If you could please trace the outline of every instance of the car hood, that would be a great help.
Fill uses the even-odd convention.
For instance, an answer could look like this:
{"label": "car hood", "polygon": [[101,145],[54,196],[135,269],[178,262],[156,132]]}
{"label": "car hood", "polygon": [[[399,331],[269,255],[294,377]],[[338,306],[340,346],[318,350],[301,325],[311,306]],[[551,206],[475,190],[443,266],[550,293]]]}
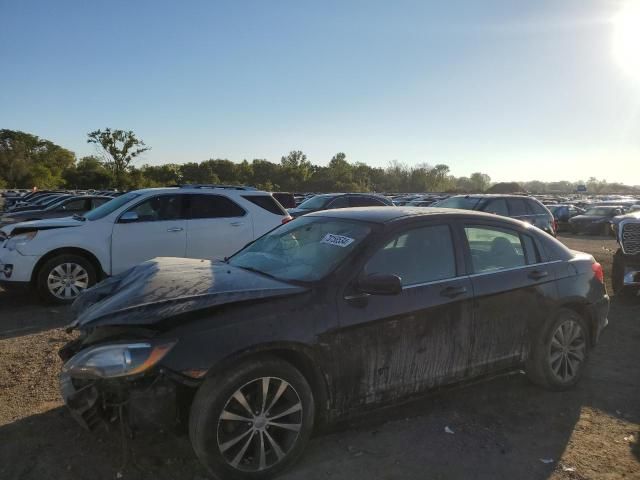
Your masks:
{"label": "car hood", "polygon": [[306,288],[281,281],[218,261],[178,258],[157,258],[138,265],[118,275],[111,277],[82,293],[72,305],[77,316],[67,329],[85,326],[108,325],[150,325],[174,316],[221,305],[306,292]]}
{"label": "car hood", "polygon": [[71,218],[73,217],[63,217],[65,218],[60,218],[40,220],[13,223],[5,226],[0,229],[7,237],[14,233],[18,234],[18,233],[31,231],[44,230],[58,228],[75,227],[82,226],[85,222]]}
{"label": "car hood", "polygon": [[640,211],[635,211],[637,212],[633,212],[622,215],[617,216],[612,219],[612,223],[616,224],[616,225],[625,220],[627,220],[640,221]]}

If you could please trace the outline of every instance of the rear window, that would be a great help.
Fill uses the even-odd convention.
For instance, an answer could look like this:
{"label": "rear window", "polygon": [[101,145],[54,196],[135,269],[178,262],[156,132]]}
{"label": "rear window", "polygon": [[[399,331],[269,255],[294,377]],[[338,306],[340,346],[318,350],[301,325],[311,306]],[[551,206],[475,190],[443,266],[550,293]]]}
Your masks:
{"label": "rear window", "polygon": [[543,214],[548,214],[547,209],[540,203],[534,200],[530,199],[527,202],[527,203],[534,214],[540,215]]}
{"label": "rear window", "polygon": [[271,213],[277,215],[282,216],[287,215],[287,213],[282,206],[276,199],[269,195],[247,195],[243,197],[244,199]]}
{"label": "rear window", "polygon": [[443,200],[439,202],[433,206],[444,208],[449,208],[470,210],[474,210],[478,204],[481,198],[473,197],[450,197],[450,198]]}
{"label": "rear window", "polygon": [[245,210],[227,197],[219,195],[203,194],[198,195],[190,195],[190,219],[218,218],[240,217],[246,214]]}
{"label": "rear window", "polygon": [[508,201],[509,208],[511,216],[521,216],[528,215],[529,213],[527,206],[524,199],[518,198],[509,198]]}
{"label": "rear window", "polygon": [[362,196],[350,196],[350,205],[353,207],[379,206],[387,206],[383,201],[379,199],[374,197]]}

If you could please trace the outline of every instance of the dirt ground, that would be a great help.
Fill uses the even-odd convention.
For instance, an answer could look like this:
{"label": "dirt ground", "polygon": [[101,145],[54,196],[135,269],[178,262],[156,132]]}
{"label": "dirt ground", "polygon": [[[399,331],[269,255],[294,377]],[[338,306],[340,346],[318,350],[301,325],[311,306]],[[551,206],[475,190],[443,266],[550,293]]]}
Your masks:
{"label": "dirt ground", "polygon": [[[608,326],[592,356],[589,367],[580,385],[570,392],[551,393],[532,386],[521,373],[439,392],[400,406],[385,409],[331,433],[317,436],[300,462],[282,478],[291,480],[342,479],[601,479],[640,478],[640,298],[624,302],[613,297]],[[60,327],[71,318],[66,308],[48,308],[37,303],[33,296],[0,291],[0,479],[171,479],[204,480],[207,476],[194,457],[186,435],[167,432],[137,438],[124,446],[117,431],[89,434],[76,425],[63,406],[57,389],[57,373],[61,366],[56,353],[69,337]],[[606,238],[565,236],[561,238],[569,247],[591,253],[602,263],[609,277],[614,242]]]}

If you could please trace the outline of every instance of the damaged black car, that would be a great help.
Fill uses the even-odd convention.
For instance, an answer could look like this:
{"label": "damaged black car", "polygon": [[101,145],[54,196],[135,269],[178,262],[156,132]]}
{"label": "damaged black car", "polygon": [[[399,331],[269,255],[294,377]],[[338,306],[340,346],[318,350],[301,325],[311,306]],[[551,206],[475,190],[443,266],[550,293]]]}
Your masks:
{"label": "damaged black car", "polygon": [[186,423],[194,452],[211,474],[220,479],[272,478],[300,457],[313,431],[333,422],[446,385],[522,368],[534,383],[553,390],[567,389],[579,381],[589,354],[606,324],[609,304],[601,267],[590,255],[569,250],[555,239],[526,223],[489,214],[461,210],[383,207],[315,212],[274,229],[225,261],[162,258],[145,262],[86,291],[76,300],[77,317],[69,328],[79,330],[79,336],[59,352],[65,362],[61,376],[61,392],[74,417],[88,430],[118,420],[135,429],[159,422]]}

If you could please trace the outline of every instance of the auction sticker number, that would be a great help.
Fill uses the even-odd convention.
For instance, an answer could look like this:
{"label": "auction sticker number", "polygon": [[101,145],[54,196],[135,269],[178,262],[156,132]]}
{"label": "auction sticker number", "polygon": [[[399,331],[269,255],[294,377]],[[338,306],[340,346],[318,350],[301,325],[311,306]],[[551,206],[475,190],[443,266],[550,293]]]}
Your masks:
{"label": "auction sticker number", "polygon": [[319,242],[322,243],[342,247],[346,247],[355,241],[354,239],[346,236],[331,234],[326,234],[324,238]]}

